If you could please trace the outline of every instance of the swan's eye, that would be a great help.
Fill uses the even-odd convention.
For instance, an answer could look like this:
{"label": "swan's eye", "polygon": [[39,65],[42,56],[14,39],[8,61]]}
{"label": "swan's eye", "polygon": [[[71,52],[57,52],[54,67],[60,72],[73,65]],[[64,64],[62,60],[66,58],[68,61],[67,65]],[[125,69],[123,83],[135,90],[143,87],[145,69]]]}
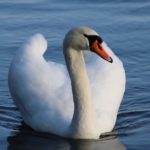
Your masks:
{"label": "swan's eye", "polygon": [[88,39],[90,47],[96,40],[98,44],[101,44],[103,42],[102,38],[97,35],[88,35],[84,34],[84,36]]}

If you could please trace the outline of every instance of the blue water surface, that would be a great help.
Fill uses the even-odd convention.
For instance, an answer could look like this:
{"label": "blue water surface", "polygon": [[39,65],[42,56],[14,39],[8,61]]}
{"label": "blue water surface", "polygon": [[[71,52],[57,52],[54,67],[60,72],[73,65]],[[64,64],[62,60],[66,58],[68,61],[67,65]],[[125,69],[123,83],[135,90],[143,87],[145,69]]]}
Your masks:
{"label": "blue water surface", "polygon": [[[34,149],[67,150],[65,149],[86,150],[101,149],[120,150],[124,149],[133,150],[146,150],[150,149],[150,78],[150,4],[149,0],[118,0],[114,1],[108,0],[95,1],[85,0],[70,1],[66,0],[15,0],[1,0],[0,3],[0,149],[22,149]],[[42,33],[47,38],[49,45],[48,49],[45,55],[46,59],[61,63],[65,63],[62,52],[62,43],[65,33],[71,28],[77,26],[88,26],[96,30],[103,38],[124,63],[127,79],[126,91],[119,111],[116,125],[114,130],[106,136],[100,140],[89,141],[71,140],[56,137],[52,135],[37,133],[22,123],[22,118],[9,93],[7,79],[8,69],[12,59],[18,49],[27,38],[35,33]]]}

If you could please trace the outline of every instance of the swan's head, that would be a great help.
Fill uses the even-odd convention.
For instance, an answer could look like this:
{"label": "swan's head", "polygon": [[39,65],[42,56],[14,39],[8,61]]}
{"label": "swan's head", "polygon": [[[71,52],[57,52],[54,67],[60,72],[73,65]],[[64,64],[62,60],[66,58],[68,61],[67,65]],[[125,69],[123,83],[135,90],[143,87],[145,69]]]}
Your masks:
{"label": "swan's head", "polygon": [[102,58],[107,61],[111,63],[113,62],[113,60],[105,50],[104,46],[103,45],[103,41],[101,37],[99,36],[97,32],[92,29],[85,27],[81,27],[79,28],[75,28],[69,31],[66,35],[64,41],[64,50],[69,49],[67,48],[72,48],[78,50],[88,50],[93,52],[97,54]]}

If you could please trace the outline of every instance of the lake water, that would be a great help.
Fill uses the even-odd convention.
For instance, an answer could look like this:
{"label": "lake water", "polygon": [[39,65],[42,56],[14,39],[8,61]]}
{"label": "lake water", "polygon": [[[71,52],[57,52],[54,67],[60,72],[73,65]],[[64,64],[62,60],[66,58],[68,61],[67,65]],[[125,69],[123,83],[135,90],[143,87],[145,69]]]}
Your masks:
{"label": "lake water", "polygon": [[[87,0],[79,0],[75,1],[63,0],[12,0],[1,0],[0,3],[0,150],[10,149],[17,150],[29,149],[30,150],[37,149],[62,150],[91,150],[108,149],[120,150],[124,149],[133,150],[146,150],[150,149],[150,1],[148,0],[117,0],[114,2],[110,0],[93,1]],[[14,104],[8,90],[7,79],[8,68],[16,51],[27,38],[33,34],[38,32],[44,34],[49,43],[49,48],[45,55],[46,59],[52,60],[58,62],[63,63],[64,61],[61,51],[57,51],[58,49],[62,49],[62,41],[65,33],[71,28],[78,26],[89,26],[97,31],[120,58],[123,62],[126,70],[127,80],[126,91],[118,115],[117,123],[114,130],[109,134],[100,140],[89,141],[83,140],[69,140],[35,132],[26,126],[22,124],[22,118],[18,110]]]}

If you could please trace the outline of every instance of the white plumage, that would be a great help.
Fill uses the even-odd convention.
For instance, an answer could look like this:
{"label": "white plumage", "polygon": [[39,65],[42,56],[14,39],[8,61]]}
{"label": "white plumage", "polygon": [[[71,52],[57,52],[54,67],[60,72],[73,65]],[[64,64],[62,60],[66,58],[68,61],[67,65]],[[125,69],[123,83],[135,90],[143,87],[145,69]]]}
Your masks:
{"label": "white plumage", "polygon": [[[97,139],[104,132],[108,132],[112,130],[115,124],[118,110],[124,93],[125,87],[125,74],[124,69],[122,63],[119,59],[103,41],[102,45],[105,50],[113,59],[113,64],[109,63],[102,59],[98,56],[96,54],[84,51],[84,56],[85,58],[92,98],[93,110],[94,118],[92,123],[85,122],[81,128],[87,128],[88,132],[85,130],[82,134],[80,129],[78,133],[74,135],[75,129],[71,127],[71,121],[74,125],[78,121],[72,119],[74,111],[74,104],[70,78],[67,69],[65,65],[54,62],[48,61],[48,62],[44,59],[43,55],[47,48],[47,40],[40,34],[36,34],[30,38],[17,53],[12,62],[10,67],[9,74],[9,86],[11,94],[13,98],[20,110],[24,121],[27,124],[35,130],[44,132],[53,133],[62,136],[74,138],[80,138]],[[78,38],[82,32],[91,35],[97,35],[96,32],[88,28],[79,28],[71,30],[71,35],[73,31],[77,32],[75,38]],[[95,129],[90,131],[90,129],[87,124],[94,124]],[[88,116],[90,110],[86,110],[86,105],[85,108],[80,108],[85,110]],[[83,82],[82,77],[78,79],[81,83]],[[89,44],[86,38],[85,39],[88,45]]]}

